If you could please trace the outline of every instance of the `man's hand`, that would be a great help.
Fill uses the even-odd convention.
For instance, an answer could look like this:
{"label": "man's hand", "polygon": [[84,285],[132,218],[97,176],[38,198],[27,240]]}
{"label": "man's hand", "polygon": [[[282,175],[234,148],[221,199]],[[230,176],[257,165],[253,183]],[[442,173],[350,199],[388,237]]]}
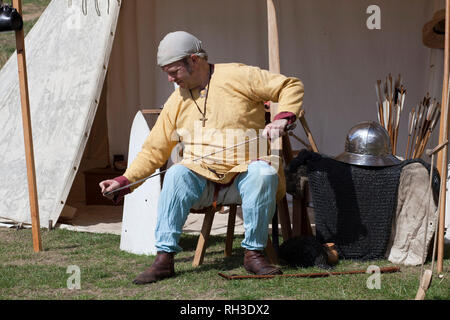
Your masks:
{"label": "man's hand", "polygon": [[111,200],[113,200],[115,196],[114,194],[110,194],[107,196],[104,194],[106,193],[114,190],[119,188],[120,187],[120,183],[114,180],[110,179],[111,180],[105,180],[101,182],[100,183],[99,185],[101,189],[102,195]]}
{"label": "man's hand", "polygon": [[268,139],[273,139],[282,136],[286,134],[285,129],[288,123],[288,120],[284,119],[278,119],[268,124],[265,128],[262,134],[262,136]]}

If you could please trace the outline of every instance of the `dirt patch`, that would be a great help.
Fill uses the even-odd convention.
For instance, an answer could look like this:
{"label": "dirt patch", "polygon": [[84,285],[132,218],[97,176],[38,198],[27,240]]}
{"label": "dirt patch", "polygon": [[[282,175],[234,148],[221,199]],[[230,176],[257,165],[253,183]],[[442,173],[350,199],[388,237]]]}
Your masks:
{"label": "dirt patch", "polygon": [[41,12],[36,12],[34,13],[24,14],[23,16],[23,20],[26,21],[31,21],[39,18],[41,14]]}
{"label": "dirt patch", "polygon": [[47,266],[58,266],[65,267],[71,264],[70,257],[65,256],[54,252],[42,252],[37,255],[33,256],[29,259],[16,259],[8,261],[2,265],[7,266],[28,266],[32,265]]}
{"label": "dirt patch", "polygon": [[[41,233],[44,250],[38,253],[33,252],[33,243],[31,230],[18,230],[10,228],[0,227],[0,243],[6,247],[11,247],[7,259],[1,263],[4,266],[20,266],[31,265],[54,266],[59,266],[66,267],[72,258],[67,254],[74,250],[77,250],[78,246],[73,246],[61,245],[58,243],[53,243],[47,244],[48,238],[48,233]],[[47,248],[51,245],[51,249]]]}
{"label": "dirt patch", "polygon": [[0,227],[0,243],[7,244],[7,243],[11,243],[15,240],[11,238],[11,230],[6,228]]}
{"label": "dirt patch", "polygon": [[23,8],[23,20],[25,21],[29,21],[33,20],[38,19],[46,7],[43,7],[36,4],[25,4]]}

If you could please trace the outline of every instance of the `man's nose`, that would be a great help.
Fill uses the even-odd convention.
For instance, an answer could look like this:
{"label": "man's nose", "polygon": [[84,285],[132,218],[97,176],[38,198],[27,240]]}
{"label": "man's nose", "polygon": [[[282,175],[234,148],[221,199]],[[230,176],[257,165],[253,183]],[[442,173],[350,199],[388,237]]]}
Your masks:
{"label": "man's nose", "polygon": [[168,75],[168,81],[170,82],[174,82],[175,81],[175,77],[174,77],[170,75]]}

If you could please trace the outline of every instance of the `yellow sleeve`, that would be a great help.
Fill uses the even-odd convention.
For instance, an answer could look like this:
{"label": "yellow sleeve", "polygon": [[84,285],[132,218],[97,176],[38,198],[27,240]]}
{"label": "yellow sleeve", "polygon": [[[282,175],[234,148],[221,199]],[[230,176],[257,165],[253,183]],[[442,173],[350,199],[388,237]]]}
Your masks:
{"label": "yellow sleeve", "polygon": [[[154,173],[158,168],[162,167],[169,158],[173,148],[178,144],[178,136],[176,135],[174,114],[176,113],[172,111],[176,109],[176,103],[175,92],[165,104],[154,126],[145,141],[141,150],[123,175],[132,183],[147,177]],[[136,189],[140,184],[131,187],[132,190]]]}
{"label": "yellow sleeve", "polygon": [[272,73],[266,70],[263,70],[257,67],[248,67],[248,80],[250,81],[249,85],[251,89],[251,94],[254,100],[278,102],[278,112],[292,112],[298,117],[302,107],[304,92],[304,84],[298,79],[293,77],[289,77],[279,74]]}

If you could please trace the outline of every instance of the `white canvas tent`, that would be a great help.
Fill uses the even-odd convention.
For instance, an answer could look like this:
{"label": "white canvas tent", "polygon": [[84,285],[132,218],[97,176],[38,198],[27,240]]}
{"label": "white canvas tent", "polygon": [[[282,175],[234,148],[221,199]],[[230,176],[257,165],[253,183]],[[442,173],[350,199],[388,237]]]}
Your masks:
{"label": "white canvas tent", "polygon": [[[160,107],[174,88],[156,65],[156,52],[159,41],[168,31],[187,30],[202,40],[212,63],[237,62],[268,68],[266,0],[193,0],[99,0],[100,17],[96,12],[93,1],[88,1],[87,14],[83,14],[80,0],[53,0],[26,38],[29,83],[41,226],[48,227],[50,219],[54,226],[65,205],[83,198],[83,170],[107,165],[114,154],[127,155],[131,123],[138,109]],[[363,120],[377,120],[374,83],[390,74],[402,74],[407,91],[406,104],[402,118],[398,145],[399,155],[403,154],[406,143],[407,118],[409,112],[427,92],[440,101],[442,88],[443,50],[426,48],[422,43],[422,26],[432,18],[435,11],[444,7],[443,0],[419,0],[377,1],[380,11],[381,29],[369,29],[366,24],[368,17],[367,8],[374,3],[367,0],[275,0],[279,26],[281,73],[298,77],[305,83],[304,107],[308,122],[320,151],[333,156],[343,151],[345,136],[350,127]],[[0,217],[30,223],[16,65],[14,55],[0,72],[0,165],[0,176],[4,179],[0,189]],[[438,133],[434,133],[430,143],[436,146]],[[292,140],[294,150],[303,147]],[[300,126],[295,133],[301,137],[303,133]]]}

